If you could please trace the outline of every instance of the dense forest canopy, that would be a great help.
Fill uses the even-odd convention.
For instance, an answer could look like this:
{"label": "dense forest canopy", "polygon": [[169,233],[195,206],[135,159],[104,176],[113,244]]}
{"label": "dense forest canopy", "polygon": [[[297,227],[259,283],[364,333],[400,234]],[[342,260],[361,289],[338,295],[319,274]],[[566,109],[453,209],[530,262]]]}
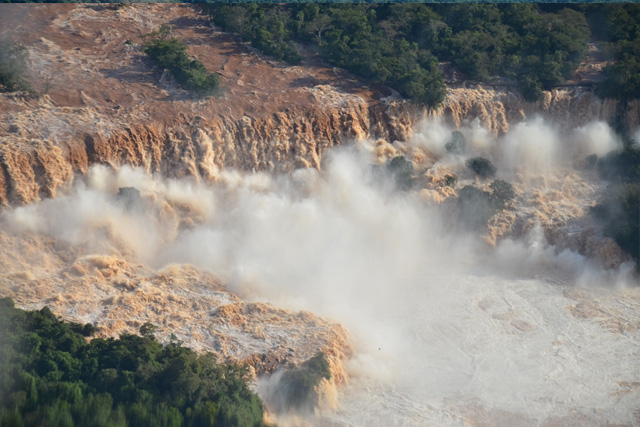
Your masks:
{"label": "dense forest canopy", "polygon": [[[586,56],[589,41],[598,42],[602,52],[613,60],[605,71],[605,79],[597,89],[597,95],[626,101],[640,97],[640,4],[483,3],[435,3],[431,4],[409,3],[380,4],[374,3],[342,4],[292,3],[271,4],[249,3],[235,4],[217,2],[204,6],[214,23],[223,29],[237,34],[264,53],[294,65],[302,62],[301,45],[305,46],[331,65],[344,68],[373,84],[388,85],[410,100],[432,107],[438,106],[445,98],[443,69],[454,80],[515,86],[528,101],[540,100],[542,90],[566,83]],[[218,76],[207,71],[199,61],[189,59],[186,44],[175,38],[158,34],[145,42],[144,50],[158,63],[169,70],[182,86],[201,95],[211,94],[218,87]],[[24,51],[17,44],[0,44],[0,85],[7,90],[21,90],[27,87]]]}
{"label": "dense forest canopy", "polygon": [[636,58],[640,44],[638,37],[640,5],[576,4],[572,5],[540,4],[281,4],[261,5],[253,4],[211,4],[206,7],[214,22],[225,30],[236,33],[266,54],[296,65],[302,58],[297,43],[305,44],[332,65],[345,68],[371,82],[390,86],[409,99],[435,107],[444,100],[443,74],[439,64],[450,63],[466,80],[491,83],[514,84],[529,101],[539,100],[543,90],[567,82],[586,55],[588,43],[592,38],[606,42],[604,48],[613,53],[617,62],[607,69],[607,79],[600,91],[601,96],[620,98],[637,98],[640,72]]}
{"label": "dense forest canopy", "polygon": [[16,427],[25,426],[149,426],[263,426],[263,407],[259,398],[248,388],[248,368],[230,364],[218,364],[211,354],[198,355],[175,340],[167,345],[160,345],[153,336],[154,325],[146,324],[140,329],[142,335],[123,335],[118,339],[106,339],[97,338],[87,342],[84,336],[93,333],[93,326],[59,321],[48,308],[29,312],[16,309],[11,299],[3,297],[0,301],[0,425]]}

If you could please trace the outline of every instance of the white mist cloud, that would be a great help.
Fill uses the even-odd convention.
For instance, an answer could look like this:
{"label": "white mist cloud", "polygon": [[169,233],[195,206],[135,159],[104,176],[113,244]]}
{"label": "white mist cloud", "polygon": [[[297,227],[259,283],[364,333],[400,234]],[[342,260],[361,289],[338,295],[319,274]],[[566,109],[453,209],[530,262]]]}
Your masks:
{"label": "white mist cloud", "polygon": [[421,148],[432,154],[442,155],[446,153],[445,146],[451,139],[451,128],[445,124],[442,118],[438,116],[433,116],[421,121],[415,129],[409,142],[410,144]]}
{"label": "white mist cloud", "polygon": [[502,160],[507,168],[523,168],[532,173],[543,174],[547,173],[558,164],[561,143],[557,131],[546,123],[541,118],[537,118],[530,121],[522,122],[512,126],[510,132],[503,137],[500,141],[502,152]]}
{"label": "white mist cloud", "polygon": [[582,127],[575,129],[572,136],[573,142],[578,155],[584,155],[595,154],[599,156],[603,156],[609,152],[622,147],[621,141],[610,126],[604,122],[599,121],[597,122],[592,122]]}
{"label": "white mist cloud", "polygon": [[[637,378],[637,334],[627,338],[604,332],[596,319],[576,319],[567,308],[577,303],[563,293],[567,287],[595,274],[606,288],[618,277],[592,266],[583,256],[568,252],[557,253],[536,227],[525,241],[505,240],[494,249],[486,247],[476,236],[447,230],[447,210],[427,204],[415,194],[392,191],[392,185],[377,185],[370,168],[372,156],[354,149],[337,149],[325,159],[322,172],[304,169],[286,177],[223,171],[219,183],[209,185],[188,180],[172,180],[146,175],[143,171],[124,167],[116,172],[95,165],[71,195],[8,211],[2,215],[1,229],[46,234],[86,248],[87,253],[131,249],[138,259],[158,269],[170,263],[189,263],[216,273],[240,296],[294,309],[305,309],[343,323],[355,338],[356,354],[347,365],[357,386],[359,380],[374,381],[381,392],[372,409],[384,425],[390,412],[402,417],[403,405],[438,414],[435,419],[445,422],[450,402],[479,402],[487,407],[529,415],[536,419],[585,407],[626,418],[629,400],[612,398],[617,383]],[[501,168],[525,168],[542,174],[557,164],[562,140],[555,130],[538,119],[516,125],[508,135],[495,140],[476,123],[463,130],[473,154],[496,153],[494,159]],[[441,156],[453,130],[435,121],[426,121],[410,143]],[[611,144],[607,128],[597,124],[576,131],[590,148]],[[145,203],[145,209],[128,209],[115,196],[120,187],[137,187]],[[609,349],[616,346],[619,365],[611,365]],[[350,391],[368,400],[367,390],[355,387]],[[592,144],[586,136],[599,135]]]}

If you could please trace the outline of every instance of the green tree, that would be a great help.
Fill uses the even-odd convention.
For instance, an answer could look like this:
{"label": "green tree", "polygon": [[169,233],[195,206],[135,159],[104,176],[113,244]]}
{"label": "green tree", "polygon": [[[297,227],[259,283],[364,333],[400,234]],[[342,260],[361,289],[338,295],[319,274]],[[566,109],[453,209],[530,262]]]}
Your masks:
{"label": "green tree", "polygon": [[494,209],[497,210],[503,210],[515,197],[515,192],[513,188],[512,184],[499,179],[494,181],[490,184],[491,192],[490,200]]}
{"label": "green tree", "polygon": [[323,378],[330,379],[331,377],[328,361],[323,353],[320,352],[299,366],[287,369],[283,374],[278,385],[280,393],[277,404],[280,411],[293,409],[302,412],[307,412],[312,410],[318,398],[317,391],[317,387]]}
{"label": "green tree", "polygon": [[143,46],[143,50],[159,67],[169,70],[179,84],[185,88],[201,96],[208,96],[213,94],[219,88],[219,75],[208,72],[205,66],[199,60],[190,58],[187,52],[188,48],[187,44],[182,40],[175,37],[171,37],[172,33],[171,27],[167,25],[163,25],[159,30],[142,36],[145,40]]}
{"label": "green tree", "polygon": [[467,185],[460,190],[458,200],[458,208],[461,222],[470,230],[479,230],[485,227],[487,222],[494,213],[490,198],[490,194],[471,185]]}
{"label": "green tree", "polygon": [[451,137],[450,141],[445,144],[445,148],[447,152],[450,152],[456,154],[464,154],[466,150],[466,140],[463,134],[459,131],[454,131],[451,133]]}
{"label": "green tree", "polygon": [[496,168],[488,159],[481,157],[473,157],[475,158],[468,159],[465,164],[470,169],[477,175],[483,178],[489,178],[494,176],[496,172]]}
{"label": "green tree", "polygon": [[6,40],[0,40],[0,88],[9,91],[31,91],[31,86],[28,80],[29,78],[28,59],[29,55],[26,47],[14,42]]}
{"label": "green tree", "polygon": [[234,365],[218,364],[212,355],[199,356],[189,349],[176,344],[163,346],[148,337],[124,335],[117,339],[95,339],[88,343],[82,338],[80,325],[59,321],[48,308],[32,312],[17,310],[10,299],[0,299],[0,349],[3,362],[0,366],[0,426],[40,425],[106,427],[133,425],[140,426],[224,425],[262,426],[263,405],[248,386],[248,369]]}

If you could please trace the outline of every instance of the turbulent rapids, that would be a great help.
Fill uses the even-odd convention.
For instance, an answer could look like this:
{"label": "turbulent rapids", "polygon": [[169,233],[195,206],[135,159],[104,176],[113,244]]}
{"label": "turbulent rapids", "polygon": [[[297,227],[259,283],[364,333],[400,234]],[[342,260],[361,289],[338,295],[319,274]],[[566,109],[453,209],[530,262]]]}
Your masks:
{"label": "turbulent rapids", "polygon": [[[640,417],[640,290],[633,260],[592,218],[590,211],[610,190],[589,161],[621,148],[622,140],[610,127],[618,106],[614,101],[601,101],[585,88],[566,88],[545,92],[541,101],[530,104],[508,88],[449,87],[447,100],[439,110],[427,110],[362,85],[351,76],[323,65],[284,67],[248,50],[241,42],[215,30],[191,8],[154,5],[104,10],[84,5],[65,5],[54,11],[47,5],[13,10],[33,31],[25,35],[37,78],[54,81],[51,92],[38,98],[4,95],[0,96],[0,297],[10,296],[21,309],[48,307],[63,319],[94,324],[99,338],[135,332],[147,321],[157,326],[160,341],[176,339],[197,350],[250,365],[255,387],[278,425],[326,426],[523,425],[558,426],[639,425]],[[220,99],[194,100],[151,71],[129,40],[169,20],[219,72],[227,91]],[[323,380],[314,410],[299,413],[275,410],[283,368],[307,361],[320,351],[327,356],[332,380]],[[481,203],[465,213],[460,204],[467,185],[492,196],[495,184],[470,170],[469,161],[480,156],[495,166],[495,179],[510,184],[513,195],[478,228],[464,225],[469,216],[481,216]],[[639,103],[631,100],[622,119],[640,141]],[[465,149],[451,149],[455,137],[464,141]],[[70,33],[85,41],[80,47],[69,41]]]}
{"label": "turbulent rapids", "polygon": [[[598,425],[607,421],[630,423],[637,419],[640,301],[631,266],[622,256],[616,269],[604,270],[594,259],[548,244],[541,223],[582,216],[587,205],[603,188],[592,177],[564,168],[562,155],[543,178],[533,170],[523,170],[516,155],[495,154],[516,185],[520,205],[491,226],[483,238],[456,227],[450,217],[455,191],[442,186],[433,171],[456,173],[463,182],[474,180],[454,156],[446,153],[435,162],[423,151],[426,143],[437,153],[438,135],[450,131],[433,122],[424,125],[412,141],[383,150],[379,144],[363,141],[358,147],[330,152],[321,172],[308,168],[283,176],[223,171],[217,184],[161,178],[139,169],[93,166],[69,194],[5,212],[2,217],[3,271],[0,288],[24,307],[48,306],[66,318],[95,323],[103,336],[135,329],[147,320],[160,326],[163,337],[173,333],[191,346],[250,363],[258,375],[268,375],[288,361],[302,361],[321,349],[331,357],[334,388],[327,388],[318,413],[307,419],[283,417],[280,422],[361,426],[382,419],[386,424],[413,425],[469,422],[474,425],[506,423],[560,425],[578,418],[583,425]],[[425,168],[423,190],[399,193],[390,177],[380,177],[371,166],[397,149],[412,152],[417,171]],[[477,128],[463,129],[481,152],[489,153],[499,144],[527,143],[517,130],[498,140]],[[258,389],[268,401],[271,389],[268,376],[258,378]],[[527,129],[555,135],[554,130],[538,120]],[[524,222],[522,235],[512,233],[513,224]]]}

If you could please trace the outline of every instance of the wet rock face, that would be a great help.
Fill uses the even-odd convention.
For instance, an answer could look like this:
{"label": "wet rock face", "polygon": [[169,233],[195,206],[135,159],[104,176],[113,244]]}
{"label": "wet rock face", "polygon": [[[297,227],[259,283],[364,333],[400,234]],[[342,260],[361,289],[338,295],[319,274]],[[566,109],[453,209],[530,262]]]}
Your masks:
{"label": "wet rock face", "polygon": [[[557,122],[573,129],[594,119],[609,120],[615,112],[615,104],[600,101],[590,93],[578,94],[567,91],[548,92],[540,105],[524,103],[516,93],[479,89],[449,89],[449,98],[438,112],[427,112],[401,101],[386,105],[339,92],[336,88],[326,85],[314,90],[312,103],[258,117],[245,115],[239,118],[222,115],[208,119],[201,117],[184,117],[185,121],[176,124],[157,121],[117,125],[117,118],[104,112],[69,109],[60,112],[46,96],[39,102],[37,108],[25,111],[7,120],[6,127],[19,130],[0,137],[0,203],[5,206],[26,204],[57,195],[60,190],[69,187],[76,175],[85,173],[91,164],[99,163],[114,166],[130,165],[169,177],[191,177],[214,182],[222,169],[231,168],[248,171],[290,172],[298,168],[322,168],[322,157],[326,151],[338,145],[364,140],[405,141],[411,137],[413,127],[427,114],[438,114],[455,126],[476,119],[497,135],[507,133],[510,125],[537,114],[555,119],[565,117]],[[41,126],[28,126],[35,120],[39,122],[65,122],[74,129],[44,133]],[[114,122],[102,129],[91,129],[90,121],[98,116],[102,123]],[[331,99],[345,97],[340,105]]]}
{"label": "wet rock face", "polygon": [[[367,87],[347,73],[308,58],[302,66],[288,67],[254,52],[234,38],[211,27],[206,17],[187,5],[139,5],[122,9],[90,5],[3,5],[0,16],[3,32],[22,41],[29,49],[35,88],[44,95],[36,97],[0,93],[0,205],[20,205],[55,196],[69,186],[75,176],[85,174],[90,164],[130,165],[167,176],[215,180],[222,168],[286,173],[298,168],[321,168],[323,154],[333,146],[363,140],[408,141],[416,124],[427,115],[439,115],[456,127],[475,119],[496,135],[505,134],[514,123],[538,115],[574,129],[595,119],[609,121],[615,116],[616,102],[599,100],[590,91],[575,87],[546,92],[539,103],[527,103],[513,89],[481,87],[449,87],[447,99],[440,109],[431,111]],[[141,51],[139,34],[149,32],[170,21],[177,36],[189,41],[190,53],[201,58],[210,71],[220,73],[223,92],[216,97],[197,99],[179,88],[165,86],[160,70],[156,70]],[[631,130],[640,124],[639,103],[630,102],[626,119]],[[18,18],[22,26],[8,25]]]}

